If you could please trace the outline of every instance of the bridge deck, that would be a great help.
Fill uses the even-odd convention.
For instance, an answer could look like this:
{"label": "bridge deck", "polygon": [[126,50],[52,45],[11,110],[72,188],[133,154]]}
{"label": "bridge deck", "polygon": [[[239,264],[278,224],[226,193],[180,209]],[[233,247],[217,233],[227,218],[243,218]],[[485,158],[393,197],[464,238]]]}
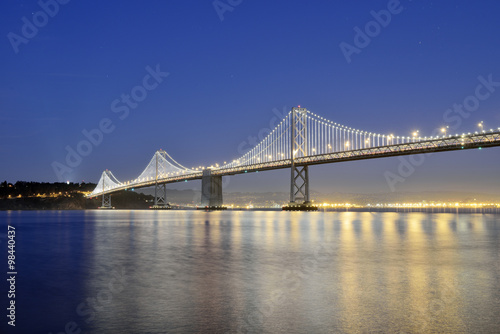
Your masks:
{"label": "bridge deck", "polygon": [[[409,155],[461,150],[500,146],[500,131],[466,135],[452,136],[444,138],[433,139],[408,143],[374,147],[361,149],[298,157],[294,159],[296,165],[313,165],[358,160]],[[222,176],[277,169],[291,168],[291,159],[284,159],[275,161],[223,169],[212,169],[212,175],[220,175]],[[99,193],[95,193],[87,197],[94,197],[119,191],[134,188],[150,187],[155,185],[156,180],[151,180],[143,182],[124,184],[118,187]],[[170,177],[158,180],[158,184],[163,184],[188,181],[202,178],[202,171],[198,172]]]}

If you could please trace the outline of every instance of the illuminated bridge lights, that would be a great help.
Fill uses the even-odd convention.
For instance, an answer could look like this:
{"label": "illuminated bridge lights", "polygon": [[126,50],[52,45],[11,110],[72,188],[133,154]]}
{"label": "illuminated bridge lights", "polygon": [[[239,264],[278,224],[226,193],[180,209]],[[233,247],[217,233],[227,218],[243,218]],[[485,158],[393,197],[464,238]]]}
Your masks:
{"label": "illuminated bridge lights", "polygon": [[408,136],[376,133],[353,128],[333,122],[303,108],[293,108],[269,134],[249,151],[241,156],[221,165],[217,163],[207,168],[202,166],[191,169],[183,166],[176,161],[164,150],[157,151],[141,174],[136,179],[120,182],[109,169],[103,172],[97,186],[87,197],[94,197],[128,189],[156,186],[162,184],[202,179],[203,171],[210,170],[213,176],[221,176],[278,169],[291,168],[293,162],[297,166],[301,166],[404,155],[447,151],[500,146],[500,128],[452,135],[445,128],[441,128],[442,136],[422,136],[419,130],[415,130]]}

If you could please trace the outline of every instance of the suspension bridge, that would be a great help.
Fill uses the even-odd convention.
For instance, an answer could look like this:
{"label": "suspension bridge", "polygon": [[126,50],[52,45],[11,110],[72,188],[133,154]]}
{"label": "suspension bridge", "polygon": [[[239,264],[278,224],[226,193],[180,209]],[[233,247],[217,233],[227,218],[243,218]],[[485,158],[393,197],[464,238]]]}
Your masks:
{"label": "suspension bridge", "polygon": [[166,184],[202,179],[201,203],[203,208],[214,209],[223,209],[222,177],[231,175],[279,169],[290,168],[290,203],[282,209],[289,210],[313,210],[317,209],[311,203],[309,195],[309,166],[328,163],[426,153],[494,147],[500,145],[500,128],[487,130],[481,129],[478,133],[448,134],[444,128],[441,136],[422,137],[416,132],[411,136],[399,136],[370,132],[352,128],[333,122],[299,106],[293,108],[267,136],[252,149],[240,157],[228,163],[208,167],[188,168],[175,161],[168,153],[162,150],[157,151],[141,174],[133,180],[119,181],[109,169],[104,171],[95,189],[87,198],[102,196],[102,208],[111,208],[111,194],[119,191],[149,187],[155,187],[155,199],[152,208],[159,209],[169,208],[166,193]]}

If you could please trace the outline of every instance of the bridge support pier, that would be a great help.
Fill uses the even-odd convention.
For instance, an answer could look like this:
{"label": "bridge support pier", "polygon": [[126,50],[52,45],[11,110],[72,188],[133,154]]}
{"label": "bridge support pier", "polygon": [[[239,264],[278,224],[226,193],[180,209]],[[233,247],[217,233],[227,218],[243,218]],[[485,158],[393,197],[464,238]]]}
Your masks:
{"label": "bridge support pier", "polygon": [[292,166],[291,175],[291,184],[290,203],[296,203],[297,200],[301,200],[304,203],[309,203],[309,179],[308,166],[307,165],[303,166]]}
{"label": "bridge support pier", "polygon": [[100,209],[113,209],[113,207],[111,205],[111,194],[106,194],[102,195],[102,203],[101,207],[98,208]]}
{"label": "bridge support pier", "polygon": [[155,194],[154,205],[149,208],[154,209],[171,209],[170,205],[167,201],[166,190],[166,184],[155,184]]}
{"label": "bridge support pier", "polygon": [[217,210],[223,210],[228,209],[223,206],[222,180],[222,176],[212,175],[210,169],[205,169],[207,170],[203,170],[202,181],[201,201],[202,209]]}
{"label": "bridge support pier", "polygon": [[291,178],[290,201],[288,205],[281,208],[286,211],[314,211],[318,210],[318,207],[312,205],[309,198],[309,179],[308,166],[296,166],[292,164]]}

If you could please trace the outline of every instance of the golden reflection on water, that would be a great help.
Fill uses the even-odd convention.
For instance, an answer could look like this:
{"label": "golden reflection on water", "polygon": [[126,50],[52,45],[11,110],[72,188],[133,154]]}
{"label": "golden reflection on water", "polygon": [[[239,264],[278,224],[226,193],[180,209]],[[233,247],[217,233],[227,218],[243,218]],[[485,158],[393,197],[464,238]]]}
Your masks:
{"label": "golden reflection on water", "polygon": [[[183,315],[180,320],[164,320],[172,326],[188,321],[194,322],[190,328],[200,332],[230,327],[235,332],[241,325],[269,333],[296,328],[306,330],[316,328],[320,332],[383,332],[387,329],[391,332],[465,332],[478,322],[467,314],[477,314],[477,291],[471,289],[486,285],[486,291],[498,290],[498,273],[475,264],[475,257],[490,259],[499,256],[480,243],[487,239],[492,223],[480,215],[408,213],[313,212],[262,212],[147,212],[95,213],[96,229],[91,246],[93,254],[92,269],[103,275],[102,265],[119,261],[129,270],[131,283],[125,296],[115,298],[118,316],[126,316],[130,311],[119,304],[132,297],[140,308],[135,310],[138,317],[163,316],[167,314]],[[89,292],[100,288],[104,282],[96,276],[88,282]],[[483,291],[479,296],[489,305],[495,301]]]}

